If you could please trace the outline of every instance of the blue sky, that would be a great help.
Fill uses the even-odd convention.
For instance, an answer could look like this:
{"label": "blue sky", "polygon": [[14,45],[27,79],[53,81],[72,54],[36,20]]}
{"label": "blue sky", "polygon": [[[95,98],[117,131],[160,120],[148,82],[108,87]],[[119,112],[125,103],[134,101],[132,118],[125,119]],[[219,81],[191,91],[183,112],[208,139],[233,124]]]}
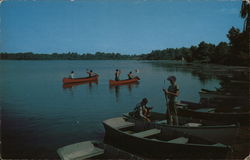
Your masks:
{"label": "blue sky", "polygon": [[0,7],[1,24],[0,41],[0,52],[20,52],[51,53],[56,52],[60,53],[67,52],[90,53],[94,53],[98,51],[105,52],[118,52],[124,54],[135,54],[148,53],[153,50],[169,48],[189,47],[192,45],[197,45],[202,41],[216,44],[222,41],[228,41],[226,35],[229,29],[233,26],[237,27],[242,30],[243,21],[240,17],[239,13],[241,5],[241,0],[140,0],[5,0]]}

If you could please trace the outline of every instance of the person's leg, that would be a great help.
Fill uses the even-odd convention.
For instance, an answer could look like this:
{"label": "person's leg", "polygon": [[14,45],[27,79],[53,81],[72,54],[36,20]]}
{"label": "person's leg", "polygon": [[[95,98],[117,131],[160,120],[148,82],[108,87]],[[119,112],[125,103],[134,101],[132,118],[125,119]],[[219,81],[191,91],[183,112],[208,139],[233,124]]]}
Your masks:
{"label": "person's leg", "polygon": [[172,112],[173,108],[173,104],[170,100],[168,104],[167,115],[166,113],[168,124],[172,125],[173,123],[173,116]]}
{"label": "person's leg", "polygon": [[173,114],[172,112],[173,118],[173,123],[174,125],[178,125],[179,124],[178,119],[177,110],[176,109],[176,105],[174,101],[173,108]]}

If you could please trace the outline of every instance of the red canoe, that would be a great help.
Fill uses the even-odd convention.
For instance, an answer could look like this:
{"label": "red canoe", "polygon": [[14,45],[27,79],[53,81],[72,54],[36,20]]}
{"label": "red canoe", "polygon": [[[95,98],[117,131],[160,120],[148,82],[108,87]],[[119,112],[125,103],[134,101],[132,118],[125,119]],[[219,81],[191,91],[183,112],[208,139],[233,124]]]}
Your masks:
{"label": "red canoe", "polygon": [[109,84],[112,85],[119,85],[132,83],[137,82],[141,79],[138,77],[134,77],[136,78],[123,80],[117,81],[113,80],[109,80]]}
{"label": "red canoe", "polygon": [[94,81],[98,80],[99,75],[96,75],[92,77],[75,78],[71,79],[73,78],[63,78],[63,83],[74,83],[85,82]]}
{"label": "red canoe", "polygon": [[83,82],[69,83],[64,83],[63,86],[64,89],[68,88],[72,88],[79,85],[87,84],[92,85],[90,84],[94,83],[98,84],[98,80],[94,80],[92,81]]}

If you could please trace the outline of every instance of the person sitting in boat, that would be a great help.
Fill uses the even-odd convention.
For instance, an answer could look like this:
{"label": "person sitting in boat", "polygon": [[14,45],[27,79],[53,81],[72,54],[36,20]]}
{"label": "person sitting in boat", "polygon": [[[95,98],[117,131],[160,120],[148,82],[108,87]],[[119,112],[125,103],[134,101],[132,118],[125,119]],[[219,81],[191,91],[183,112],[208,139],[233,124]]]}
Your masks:
{"label": "person sitting in boat", "polygon": [[98,74],[94,73],[91,69],[89,72],[86,73],[90,76],[88,77],[92,77]]}
{"label": "person sitting in boat", "polygon": [[115,81],[119,81],[119,77],[121,73],[120,70],[116,69],[115,76]]}
{"label": "person sitting in boat", "polygon": [[178,120],[176,108],[176,98],[179,94],[179,88],[177,84],[176,83],[176,77],[174,76],[170,76],[166,79],[170,81],[170,87],[169,85],[168,89],[163,89],[163,91],[166,97],[166,102],[167,100],[168,99],[166,115],[168,120],[168,123],[171,124],[178,125]]}
{"label": "person sitting in boat", "polygon": [[141,102],[137,104],[135,108],[134,109],[134,115],[136,118],[143,119],[149,122],[152,121],[148,118],[150,117],[150,112],[153,108],[154,107],[149,107],[147,106],[148,100],[147,98],[143,98]]}
{"label": "person sitting in boat", "polygon": [[74,71],[72,71],[69,76],[69,78],[73,79],[74,77]]}
{"label": "person sitting in boat", "polygon": [[128,79],[133,79],[134,78],[134,74],[133,76],[132,71],[130,71],[128,75]]}

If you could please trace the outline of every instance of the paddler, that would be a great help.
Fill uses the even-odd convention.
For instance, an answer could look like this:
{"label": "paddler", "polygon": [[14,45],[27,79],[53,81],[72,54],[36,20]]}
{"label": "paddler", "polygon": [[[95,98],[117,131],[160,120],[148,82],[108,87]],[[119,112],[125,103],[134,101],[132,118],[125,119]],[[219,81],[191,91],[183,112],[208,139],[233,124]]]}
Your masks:
{"label": "paddler", "polygon": [[119,81],[119,77],[121,73],[120,70],[116,69],[115,76],[115,81]]}
{"label": "paddler", "polygon": [[130,71],[128,75],[128,79],[133,79],[134,78],[134,74],[133,76],[132,71]]}
{"label": "paddler", "polygon": [[71,71],[70,76],[69,74],[69,78],[73,79],[74,77],[74,71]]}
{"label": "paddler", "polygon": [[86,73],[90,76],[88,77],[92,77],[98,74],[94,73],[91,69],[89,72]]}

